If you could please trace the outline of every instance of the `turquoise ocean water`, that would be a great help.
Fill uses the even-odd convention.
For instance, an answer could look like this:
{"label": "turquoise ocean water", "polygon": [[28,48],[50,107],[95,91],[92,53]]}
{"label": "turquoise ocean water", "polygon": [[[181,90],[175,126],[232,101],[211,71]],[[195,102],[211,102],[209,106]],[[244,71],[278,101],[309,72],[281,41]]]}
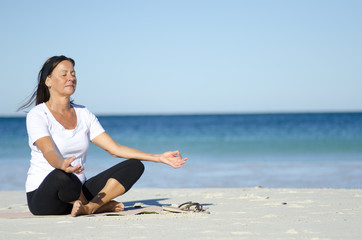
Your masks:
{"label": "turquoise ocean water", "polygon": [[[183,155],[190,158],[183,168],[176,170],[162,164],[146,163],[146,172],[135,187],[242,187],[262,186],[266,187],[325,188],[362,188],[362,113],[315,113],[311,114],[246,114],[224,115],[134,116],[99,116],[99,120],[108,133],[121,144],[157,154],[168,150],[180,150]],[[0,190],[23,190],[30,156],[24,118],[0,118]],[[88,178],[120,161],[92,144],[88,154],[86,171]]]}

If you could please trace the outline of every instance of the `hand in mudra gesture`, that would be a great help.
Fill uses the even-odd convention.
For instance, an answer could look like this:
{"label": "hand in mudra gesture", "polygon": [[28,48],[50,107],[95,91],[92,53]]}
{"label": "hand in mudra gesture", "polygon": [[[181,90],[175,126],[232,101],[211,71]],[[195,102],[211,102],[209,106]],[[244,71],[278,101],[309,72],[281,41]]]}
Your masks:
{"label": "hand in mudra gesture", "polygon": [[179,168],[185,163],[188,158],[182,158],[180,153],[177,149],[177,151],[169,151],[162,154],[161,154],[159,158],[161,162],[170,166],[174,168]]}
{"label": "hand in mudra gesture", "polygon": [[61,169],[66,172],[69,173],[73,173],[80,174],[84,172],[83,167],[80,165],[72,166],[71,163],[76,159],[74,155],[73,157],[72,157],[65,159],[64,160]]}

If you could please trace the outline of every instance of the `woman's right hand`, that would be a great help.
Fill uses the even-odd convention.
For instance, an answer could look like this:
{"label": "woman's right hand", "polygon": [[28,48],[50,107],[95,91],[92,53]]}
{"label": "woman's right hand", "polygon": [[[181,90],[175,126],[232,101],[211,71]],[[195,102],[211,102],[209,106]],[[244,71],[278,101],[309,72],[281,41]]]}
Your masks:
{"label": "woman's right hand", "polygon": [[52,167],[62,170],[65,172],[69,173],[73,173],[80,174],[84,172],[82,166],[80,165],[72,166],[71,163],[76,159],[75,156],[65,159],[60,155],[58,150],[56,148],[53,141],[48,135],[37,140],[34,144],[36,146],[40,149],[43,154],[44,157],[49,163]]}
{"label": "woman's right hand", "polygon": [[75,156],[71,157],[66,159],[65,158],[61,167],[61,170],[68,173],[73,173],[80,174],[84,172],[83,167],[80,165],[72,166],[71,163],[77,158]]}

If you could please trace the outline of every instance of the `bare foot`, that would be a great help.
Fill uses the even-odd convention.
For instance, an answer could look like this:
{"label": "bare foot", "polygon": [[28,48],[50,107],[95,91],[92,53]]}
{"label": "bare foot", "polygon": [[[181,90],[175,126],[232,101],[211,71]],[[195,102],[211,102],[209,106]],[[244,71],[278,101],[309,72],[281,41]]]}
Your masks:
{"label": "bare foot", "polygon": [[80,200],[78,200],[74,202],[73,207],[71,212],[71,216],[76,217],[76,216],[85,215],[89,214],[88,209]]}
{"label": "bare foot", "polygon": [[96,212],[96,213],[111,212],[117,212],[122,211],[124,210],[124,206],[123,203],[112,200],[112,201],[109,202],[100,207]]}

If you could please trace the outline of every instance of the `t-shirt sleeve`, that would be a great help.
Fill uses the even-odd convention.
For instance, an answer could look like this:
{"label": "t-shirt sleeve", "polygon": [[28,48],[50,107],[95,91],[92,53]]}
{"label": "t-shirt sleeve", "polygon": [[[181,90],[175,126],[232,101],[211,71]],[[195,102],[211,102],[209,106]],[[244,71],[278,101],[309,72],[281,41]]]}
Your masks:
{"label": "t-shirt sleeve", "polygon": [[92,140],[99,135],[104,132],[105,132],[104,128],[103,128],[98,119],[94,114],[89,111],[88,110],[90,122],[90,140]]}
{"label": "t-shirt sleeve", "polygon": [[26,121],[26,125],[29,138],[29,143],[33,144],[39,139],[46,136],[50,136],[50,132],[49,132],[47,119],[44,112],[38,111],[31,111],[27,114]]}

